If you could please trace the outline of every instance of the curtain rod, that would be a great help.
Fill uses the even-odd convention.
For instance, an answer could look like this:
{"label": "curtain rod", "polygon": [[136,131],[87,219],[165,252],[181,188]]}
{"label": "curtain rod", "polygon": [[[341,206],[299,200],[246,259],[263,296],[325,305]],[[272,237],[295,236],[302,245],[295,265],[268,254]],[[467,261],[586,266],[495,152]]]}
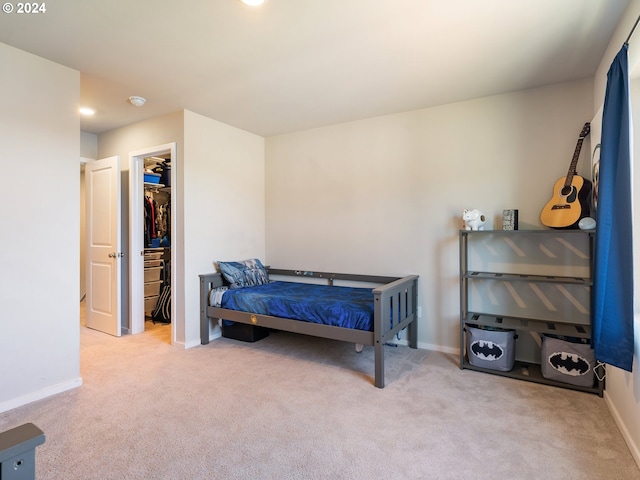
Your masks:
{"label": "curtain rod", "polygon": [[624,41],[624,45],[628,45],[629,43],[629,41],[635,30],[637,26],[640,21],[640,15],[634,24],[633,27],[630,32],[625,42]]}

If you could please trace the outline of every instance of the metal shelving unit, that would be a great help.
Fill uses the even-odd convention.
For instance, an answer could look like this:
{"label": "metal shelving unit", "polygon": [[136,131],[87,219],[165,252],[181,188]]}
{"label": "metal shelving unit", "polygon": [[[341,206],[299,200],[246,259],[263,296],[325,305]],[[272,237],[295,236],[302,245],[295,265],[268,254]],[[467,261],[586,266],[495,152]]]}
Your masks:
{"label": "metal shelving unit", "polygon": [[[493,370],[472,365],[469,361],[465,351],[465,326],[488,327],[515,330],[520,334],[532,332],[538,335],[554,335],[586,339],[591,339],[591,319],[590,308],[591,288],[593,284],[593,248],[595,235],[594,231],[568,230],[513,230],[473,231],[462,230],[459,235],[460,261],[460,369],[467,369],[565,388],[603,395],[604,381],[597,378],[593,387],[584,387],[548,379],[542,376],[540,364],[535,362],[516,361],[513,369],[507,372]],[[587,244],[586,253],[580,252],[587,267],[587,274],[575,275],[567,268],[568,275],[548,274],[542,272],[530,273],[526,271],[478,271],[469,268],[469,244],[471,239],[480,241],[494,257],[500,257],[500,253],[490,245],[494,242],[507,245],[520,257],[525,257],[516,244],[526,236],[534,244],[539,241],[552,240],[563,248],[571,250],[574,239]],[[562,286],[571,286],[588,289],[588,310],[578,315],[570,315],[566,312],[576,305],[563,305],[564,309],[556,309],[556,318],[547,318],[534,312],[530,316],[516,315],[506,309],[501,313],[483,306],[470,305],[470,286],[478,280],[484,282],[495,282],[508,285],[514,296],[518,295],[518,287],[544,284]],[[564,271],[563,258],[546,249],[540,247],[549,270]],[[523,261],[521,265],[515,265],[512,270],[522,270],[533,269],[532,265]],[[535,264],[535,268],[545,270],[545,265]],[[493,302],[500,311],[499,301],[493,298]],[[571,303],[572,296],[568,294],[565,303]],[[541,293],[540,298],[546,298]]]}

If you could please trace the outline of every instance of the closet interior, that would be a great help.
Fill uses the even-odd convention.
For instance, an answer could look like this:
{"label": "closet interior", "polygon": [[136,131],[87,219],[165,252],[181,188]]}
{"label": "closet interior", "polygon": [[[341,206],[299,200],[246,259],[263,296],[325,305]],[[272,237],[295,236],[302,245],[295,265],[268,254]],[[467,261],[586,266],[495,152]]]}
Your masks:
{"label": "closet interior", "polygon": [[171,310],[170,306],[171,292],[171,171],[170,158],[154,157],[144,159],[144,292],[144,302],[145,320],[149,320],[155,323],[171,323]]}

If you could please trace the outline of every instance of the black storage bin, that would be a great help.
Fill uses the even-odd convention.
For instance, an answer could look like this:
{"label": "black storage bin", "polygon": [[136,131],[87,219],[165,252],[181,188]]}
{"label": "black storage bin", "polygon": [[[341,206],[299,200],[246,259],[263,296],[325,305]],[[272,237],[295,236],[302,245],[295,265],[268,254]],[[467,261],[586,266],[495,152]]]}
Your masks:
{"label": "black storage bin", "polygon": [[171,186],[171,167],[169,163],[168,162],[164,162],[162,166],[160,181],[160,183],[164,184],[167,188]]}
{"label": "black storage bin", "polygon": [[225,322],[221,327],[223,337],[246,342],[254,342],[263,339],[269,335],[269,331],[267,328],[259,326],[240,323],[235,322],[227,324]]}

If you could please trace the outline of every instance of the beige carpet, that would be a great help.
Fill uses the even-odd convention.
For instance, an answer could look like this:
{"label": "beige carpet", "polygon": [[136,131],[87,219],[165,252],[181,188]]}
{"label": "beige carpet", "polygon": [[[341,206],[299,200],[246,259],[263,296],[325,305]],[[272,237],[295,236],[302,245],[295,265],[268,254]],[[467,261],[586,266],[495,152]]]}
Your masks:
{"label": "beige carpet", "polygon": [[386,347],[386,389],[372,387],[373,357],[371,346],[358,355],[352,345],[279,332],[251,345],[225,339],[185,351],[167,344],[170,326],[157,326],[144,334],[116,338],[82,327],[81,350],[82,387],[0,415],[0,431],[31,421],[46,433],[46,442],[36,450],[37,479],[528,479],[640,479],[640,474],[602,399],[594,395],[461,370],[454,356],[399,347]]}

